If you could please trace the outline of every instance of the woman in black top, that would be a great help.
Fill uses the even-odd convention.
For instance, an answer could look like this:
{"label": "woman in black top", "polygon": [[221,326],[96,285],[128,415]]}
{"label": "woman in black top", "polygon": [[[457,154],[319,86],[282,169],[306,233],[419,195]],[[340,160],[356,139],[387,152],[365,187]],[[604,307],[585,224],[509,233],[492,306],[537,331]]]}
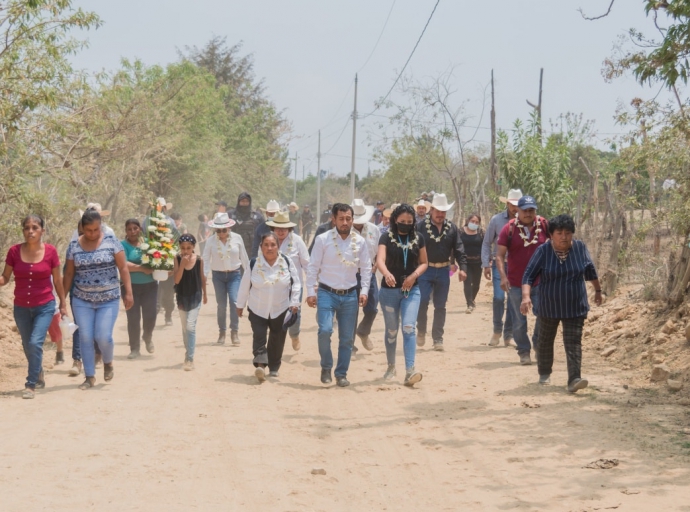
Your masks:
{"label": "woman in black top", "polygon": [[175,257],[174,266],[174,278],[176,298],[180,316],[182,328],[183,340],[186,352],[183,368],[186,372],[194,369],[194,357],[196,338],[196,324],[202,303],[207,304],[206,281],[202,258],[194,253],[196,242],[195,236],[188,234],[182,234],[179,239],[180,253]]}
{"label": "woman in black top", "polygon": [[409,204],[400,204],[391,214],[389,231],[381,236],[376,260],[383,277],[379,294],[379,300],[382,307],[386,332],[386,348],[388,368],[384,375],[384,380],[389,380],[396,376],[395,361],[398,331],[402,321],[403,339],[403,347],[406,369],[404,384],[410,387],[422,380],[422,374],[415,370],[416,340],[415,326],[420,302],[420,292],[416,279],[427,270],[427,258],[424,240],[415,230],[415,211]]}
{"label": "woman in black top", "polygon": [[471,314],[475,307],[475,299],[478,293],[480,287],[482,274],[481,250],[484,234],[481,225],[481,217],[477,214],[471,214],[466,220],[465,224],[460,231],[460,237],[466,252],[467,262],[467,278],[464,282],[464,292],[467,304],[466,314]]}

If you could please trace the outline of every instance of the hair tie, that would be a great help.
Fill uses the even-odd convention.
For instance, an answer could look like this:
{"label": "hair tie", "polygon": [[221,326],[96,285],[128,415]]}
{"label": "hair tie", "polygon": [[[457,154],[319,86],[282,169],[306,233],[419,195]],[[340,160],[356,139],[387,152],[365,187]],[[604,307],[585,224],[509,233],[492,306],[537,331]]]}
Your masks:
{"label": "hair tie", "polygon": [[196,240],[194,236],[190,234],[184,234],[179,237],[178,242],[181,243],[185,242],[190,243],[193,245],[196,245]]}

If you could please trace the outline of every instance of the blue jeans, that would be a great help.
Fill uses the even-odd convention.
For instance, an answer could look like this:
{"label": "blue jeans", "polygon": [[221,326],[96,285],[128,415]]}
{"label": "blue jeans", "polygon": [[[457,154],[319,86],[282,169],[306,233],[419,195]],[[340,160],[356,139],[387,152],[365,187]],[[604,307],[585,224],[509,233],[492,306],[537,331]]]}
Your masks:
{"label": "blue jeans", "polygon": [[[509,294],[509,305],[512,309],[513,319],[512,331],[518,354],[529,354],[531,349],[538,350],[539,321],[535,322],[535,326],[531,346],[527,325],[527,317],[520,312],[520,307],[522,300],[522,292],[521,287],[511,287]],[[538,306],[539,297],[537,286],[531,289],[530,297],[534,308]]]}
{"label": "blue jeans", "polygon": [[[79,338],[79,333],[78,329],[72,334],[72,359],[75,361],[82,361],[81,354]],[[73,318],[75,318],[74,313],[73,299],[70,293],[70,308]],[[96,355],[101,355],[100,349],[96,343],[94,343],[94,349]]]}
{"label": "blue jeans", "polygon": [[[493,332],[496,334],[503,332],[503,337],[509,339],[513,337],[513,314],[509,305],[506,309],[505,293],[501,286],[501,279],[495,261],[492,266],[493,301]],[[503,316],[505,310],[505,325],[503,322]]]}
{"label": "blue jeans", "polygon": [[434,313],[432,327],[432,338],[434,343],[443,343],[444,328],[446,317],[446,305],[448,297],[450,285],[449,267],[438,268],[430,267],[418,278],[418,283],[420,291],[420,303],[417,321],[417,330],[420,335],[425,335],[427,331],[427,313],[429,302],[433,295]]}
{"label": "blue jeans", "polygon": [[419,286],[415,285],[411,289],[407,298],[404,297],[400,288],[381,288],[379,294],[385,325],[386,334],[385,341],[388,365],[395,365],[395,360],[397,344],[397,336],[399,328],[402,321],[403,341],[403,348],[406,370],[415,366],[416,344],[415,324],[417,319],[421,296]]}
{"label": "blue jeans", "polygon": [[[363,336],[368,336],[371,332],[372,326],[378,312],[377,306],[379,301],[379,293],[375,271],[373,272],[371,277],[367,303],[362,309],[363,317],[356,330],[356,334]],[[358,282],[359,280],[359,274],[358,276]]]}
{"label": "blue jeans", "polygon": [[76,324],[77,324],[84,371],[86,377],[95,377],[95,355],[94,342],[98,344],[101,352],[104,364],[111,364],[113,360],[114,349],[113,330],[119,311],[119,299],[103,302],[88,302],[73,296],[72,305]]}
{"label": "blue jeans", "polygon": [[338,351],[338,359],[335,374],[336,378],[345,377],[349,368],[351,357],[356,325],[358,309],[358,296],[356,290],[344,295],[339,295],[319,288],[317,294],[318,345],[322,369],[329,370],[333,368],[333,357],[331,347],[331,336],[333,332],[333,317],[337,317],[339,342]]}
{"label": "blue jeans", "polygon": [[184,346],[186,350],[186,360],[193,361],[195,351],[196,335],[196,324],[201,307],[201,303],[197,307],[189,311],[185,311],[181,309],[178,310],[180,315],[182,330]]}
{"label": "blue jeans", "polygon": [[236,309],[236,303],[241,280],[241,272],[239,270],[231,272],[226,272],[212,271],[212,280],[216,297],[217,305],[217,320],[219,329],[222,333],[226,331],[226,321],[228,298],[230,303],[230,329],[233,331],[239,331],[239,319]]}
{"label": "blue jeans", "polygon": [[53,300],[44,305],[35,307],[28,307],[14,306],[14,318],[22,340],[22,346],[28,362],[28,374],[25,387],[35,389],[38,380],[42,370],[43,346],[47,333],[56,309],[55,301]]}

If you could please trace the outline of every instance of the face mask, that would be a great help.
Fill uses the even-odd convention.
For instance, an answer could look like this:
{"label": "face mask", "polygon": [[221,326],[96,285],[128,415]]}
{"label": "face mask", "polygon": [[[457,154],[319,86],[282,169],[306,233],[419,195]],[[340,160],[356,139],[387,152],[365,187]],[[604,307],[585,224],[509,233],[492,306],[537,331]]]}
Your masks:
{"label": "face mask", "polygon": [[468,223],[468,228],[471,230],[477,230],[479,227],[479,225],[474,223]]}
{"label": "face mask", "polygon": [[399,234],[403,235],[407,235],[412,232],[413,228],[414,230],[414,225],[413,224],[409,224],[397,223],[397,229]]}

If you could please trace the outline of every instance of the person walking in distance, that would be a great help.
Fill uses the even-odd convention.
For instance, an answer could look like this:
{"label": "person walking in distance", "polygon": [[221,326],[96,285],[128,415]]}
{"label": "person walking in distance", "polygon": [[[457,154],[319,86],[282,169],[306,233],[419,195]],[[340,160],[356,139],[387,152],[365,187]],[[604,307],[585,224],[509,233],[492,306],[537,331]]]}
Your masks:
{"label": "person walking in distance", "polygon": [[299,206],[294,202],[292,202],[288,205],[289,217],[291,223],[295,224],[294,231],[295,234],[300,235],[301,231],[299,230],[301,215],[299,210]]}
{"label": "person walking in distance", "polygon": [[471,214],[466,220],[464,225],[460,230],[460,235],[467,258],[468,276],[464,283],[464,293],[467,305],[466,313],[471,314],[474,310],[476,306],[475,299],[480,289],[482,272],[481,253],[481,249],[484,235],[481,229],[481,217],[477,214]]}
{"label": "person walking in distance", "polygon": [[[377,307],[378,303],[378,287],[376,281],[375,266],[376,257],[378,250],[378,245],[381,233],[378,227],[370,221],[375,211],[373,206],[365,205],[363,199],[355,199],[352,205],[354,213],[353,224],[354,229],[365,239],[372,263],[371,279],[366,306],[362,309],[363,317],[356,330],[356,334],[360,339],[365,349],[369,351],[373,350],[373,345],[369,336],[378,311]],[[352,350],[357,351],[356,345]]]}
{"label": "person walking in distance", "polygon": [[271,232],[271,228],[267,225],[267,221],[273,218],[280,210],[280,204],[275,200],[270,200],[267,205],[266,209],[261,209],[267,219],[257,225],[254,231],[253,238],[253,243],[249,257],[253,259],[257,257],[260,243],[262,235]]}
{"label": "person walking in distance", "polygon": [[417,346],[424,346],[427,332],[427,313],[429,302],[433,297],[434,313],[431,333],[432,337],[434,350],[444,351],[443,338],[446,315],[446,306],[450,285],[449,267],[455,261],[460,269],[457,273],[459,281],[463,282],[467,277],[467,262],[461,238],[457,228],[450,220],[446,219],[446,212],[452,208],[455,202],[448,204],[446,194],[434,194],[429,214],[424,220],[416,225],[417,232],[424,240],[428,261],[428,268],[418,279],[420,291],[420,304],[417,321]]}
{"label": "person walking in distance", "polygon": [[217,213],[212,221],[207,225],[216,232],[207,241],[203,256],[205,273],[211,272],[217,306],[217,318],[219,333],[217,344],[221,345],[225,344],[226,338],[228,301],[230,304],[230,319],[231,341],[234,346],[240,345],[239,332],[239,321],[236,304],[241,278],[241,267],[246,272],[248,268],[249,262],[242,237],[230,230],[236,223],[225,213]]}
{"label": "person walking in distance", "polygon": [[[487,345],[494,347],[498,346],[502,335],[506,347],[511,346],[513,338],[513,314],[511,306],[506,307],[506,295],[501,286],[501,276],[498,270],[496,259],[497,239],[504,226],[517,215],[518,209],[517,205],[519,200],[523,195],[520,189],[511,189],[506,197],[499,198],[506,205],[506,209],[492,217],[485,233],[482,245],[482,265],[485,279],[493,281],[493,333]],[[505,323],[503,322],[504,310],[505,312]]]}
{"label": "person walking in distance", "polygon": [[257,226],[264,220],[260,213],[252,210],[252,199],[250,194],[246,192],[242,192],[238,197],[236,208],[230,214],[230,218],[235,222],[236,226],[233,231],[242,237],[243,242],[247,252],[252,251],[254,232]]}
{"label": "person walking in distance", "polygon": [[[353,220],[353,210],[351,206],[343,203],[335,203],[332,212],[335,228],[317,237],[311,256],[307,274],[306,288],[308,297],[307,304],[313,308],[317,308],[318,344],[321,361],[321,382],[325,384],[332,382],[331,372],[333,367],[333,358],[331,348],[331,336],[333,332],[333,317],[337,317],[339,341],[337,364],[335,370],[337,385],[341,387],[348,386],[347,373],[350,363],[356,326],[358,306],[366,306],[371,276],[372,264],[366,242],[363,237],[352,230]],[[361,275],[361,291],[358,299],[357,293],[358,287],[357,272]]]}
{"label": "person walking in distance", "polygon": [[194,360],[196,337],[196,325],[202,302],[207,304],[206,278],[204,273],[203,260],[194,253],[196,241],[193,235],[185,234],[179,238],[180,252],[175,258],[174,265],[174,276],[176,299],[181,321],[183,339],[185,350],[185,360],[183,364],[183,370],[188,371],[194,370]]}
{"label": "person walking in distance", "polygon": [[[513,333],[521,365],[532,365],[530,354],[532,347],[538,355],[539,322],[537,320],[531,344],[528,332],[527,317],[521,312],[520,307],[522,303],[522,283],[525,270],[531,258],[539,247],[549,239],[548,224],[545,219],[537,215],[537,204],[534,198],[530,196],[522,196],[518,202],[518,213],[516,218],[509,221],[500,232],[497,242],[498,246],[496,256],[497,265],[501,278],[501,286],[508,295],[509,305],[512,309],[513,319]],[[531,301],[535,306],[535,310],[539,310],[538,282],[534,282],[530,292]],[[509,263],[506,270],[506,258]]]}
{"label": "person walking in distance", "polygon": [[420,299],[420,291],[416,281],[427,269],[425,239],[415,230],[414,211],[411,205],[403,204],[395,208],[391,216],[390,231],[380,236],[377,263],[383,276],[381,283],[380,299],[385,323],[385,341],[388,366],[383,378],[389,380],[396,376],[395,362],[398,331],[402,325],[403,337],[403,349],[406,371],[404,384],[409,387],[422,380],[422,374],[415,370],[416,340],[415,335],[415,323],[417,319]]}
{"label": "person walking in distance", "polygon": [[301,213],[300,218],[301,222],[300,231],[302,235],[303,240],[308,244],[311,236],[312,231],[314,230],[315,218],[314,214],[311,211],[309,205],[304,205],[303,211]]}

